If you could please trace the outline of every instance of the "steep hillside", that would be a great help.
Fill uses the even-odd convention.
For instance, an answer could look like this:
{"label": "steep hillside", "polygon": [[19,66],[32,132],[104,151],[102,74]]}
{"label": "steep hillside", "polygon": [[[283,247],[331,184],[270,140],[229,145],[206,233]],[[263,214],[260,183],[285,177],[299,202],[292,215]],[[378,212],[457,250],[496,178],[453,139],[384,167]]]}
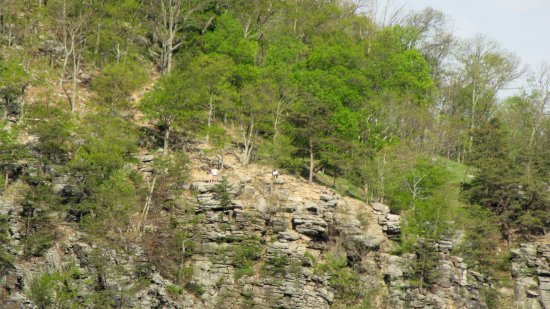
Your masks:
{"label": "steep hillside", "polygon": [[[52,247],[38,255],[26,260],[23,252],[13,251],[14,261],[3,273],[3,308],[40,308],[53,299],[59,307],[71,306],[86,307],[97,302],[91,299],[104,297],[105,303],[124,308],[140,307],[145,308],[320,308],[356,306],[363,308],[427,308],[484,308],[483,290],[492,287],[481,274],[469,270],[461,258],[452,255],[453,243],[444,240],[437,244],[439,276],[435,285],[428,290],[415,282],[411,264],[416,262],[416,256],[392,256],[393,240],[400,234],[400,217],[389,213],[389,208],[381,204],[368,204],[351,198],[339,196],[326,187],[308,184],[304,180],[285,174],[276,179],[271,179],[271,168],[255,164],[243,166],[228,152],[219,183],[208,183],[206,171],[215,162],[198,147],[190,152],[191,179],[180,195],[172,197],[174,204],[170,209],[154,207],[142,234],[134,241],[120,244],[106,243],[76,230],[71,223],[56,227],[56,239]],[[25,227],[23,200],[14,195],[3,197],[1,212],[10,233],[7,241],[16,247]],[[171,243],[172,226],[182,221],[189,228],[180,232],[179,243]],[[151,172],[152,155],[141,155],[138,170]],[[66,184],[58,182],[60,193]]]}
{"label": "steep hillside", "polygon": [[[391,11],[390,1],[384,11],[392,18],[380,20],[380,1],[334,0],[0,0],[0,308],[546,308],[550,307],[550,115],[550,65],[543,64],[534,72],[524,72],[518,58],[484,36],[466,39],[455,36],[445,14],[430,8],[417,12]],[[505,98],[503,91],[521,77],[528,81],[517,93]],[[222,173],[211,183],[208,171],[215,166]],[[273,178],[274,168],[282,174]]]}

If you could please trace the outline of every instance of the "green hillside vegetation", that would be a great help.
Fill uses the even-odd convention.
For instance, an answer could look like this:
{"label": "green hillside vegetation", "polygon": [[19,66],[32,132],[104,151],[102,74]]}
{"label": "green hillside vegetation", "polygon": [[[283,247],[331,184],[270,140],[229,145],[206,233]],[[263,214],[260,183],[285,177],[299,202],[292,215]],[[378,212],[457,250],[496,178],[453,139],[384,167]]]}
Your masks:
{"label": "green hillside vegetation", "polygon": [[[272,1],[268,0],[74,0],[18,1],[4,0],[0,2],[0,181],[2,193],[24,201],[27,223],[21,244],[26,257],[39,256],[55,242],[59,224],[70,224],[111,245],[122,247],[133,241],[148,242],[139,236],[160,209],[179,208],[168,196],[176,196],[187,177],[188,164],[186,148],[193,140],[208,143],[211,154],[222,155],[234,148],[242,164],[261,163],[333,188],[340,193],[367,201],[387,204],[393,213],[401,214],[405,223],[401,237],[396,242],[395,253],[416,253],[415,279],[422,288],[434,283],[435,243],[446,238],[460,241],[456,249],[475,268],[500,282],[508,266],[507,251],[519,243],[546,234],[550,226],[550,120],[544,112],[550,108],[550,68],[542,64],[519,95],[501,100],[498,93],[524,73],[517,58],[483,36],[465,40],[453,36],[444,14],[432,9],[411,13],[390,25],[381,25],[353,1],[339,0]],[[189,220],[168,226],[168,242],[177,252],[183,242],[192,250],[191,226],[201,223],[189,210],[177,209]],[[131,166],[142,149],[163,152],[149,183]],[[155,260],[158,268],[183,265],[186,257],[171,253]],[[69,271],[40,277],[32,284],[42,289],[49,281],[76,275]],[[248,249],[241,262],[242,274],[249,273],[257,252]],[[103,295],[86,301],[100,308],[110,297]],[[181,275],[177,282],[187,289],[199,292]],[[54,184],[61,178],[69,184],[59,193]],[[39,303],[48,303],[39,290],[31,294]],[[0,249],[0,269],[11,259]],[[4,221],[0,216],[0,232],[5,234]]]}

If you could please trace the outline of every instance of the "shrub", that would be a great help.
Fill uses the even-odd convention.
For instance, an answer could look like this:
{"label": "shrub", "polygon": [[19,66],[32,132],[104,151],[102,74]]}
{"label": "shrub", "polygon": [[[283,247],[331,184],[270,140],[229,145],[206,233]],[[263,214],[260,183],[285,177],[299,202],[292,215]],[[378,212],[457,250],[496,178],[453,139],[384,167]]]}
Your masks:
{"label": "shrub", "polygon": [[346,255],[340,255],[330,252],[324,255],[324,261],[319,263],[315,266],[314,271],[319,274],[324,274],[329,276],[329,284],[335,291],[335,297],[340,305],[346,307],[360,303],[367,295],[369,291],[364,285],[358,273],[348,266]]}
{"label": "shrub", "polygon": [[8,236],[8,216],[0,215],[0,269],[0,273],[3,273],[3,269],[14,261],[14,257],[9,253],[7,249],[7,245],[9,240],[7,236]]}
{"label": "shrub", "polygon": [[170,285],[167,286],[167,290],[169,294],[174,295],[181,295],[183,292],[183,288],[179,286],[170,284]]}
{"label": "shrub", "polygon": [[23,241],[24,250],[24,255],[27,257],[36,256],[40,256],[47,250],[51,247],[55,239],[54,235],[45,231],[42,233],[34,233],[26,237]]}
{"label": "shrub", "polygon": [[254,262],[260,257],[261,249],[257,240],[255,239],[249,239],[242,242],[234,246],[234,260],[233,264],[237,269],[235,273],[235,278],[238,279],[242,277],[252,275],[253,271],[252,267]]}
{"label": "shrub", "polygon": [[178,270],[178,278],[184,282],[189,282],[192,280],[194,272],[194,268],[191,266],[189,267],[183,267]]}
{"label": "shrub", "polygon": [[51,308],[55,303],[55,307],[64,308],[70,308],[79,307],[76,302],[80,288],[76,279],[80,278],[80,274],[78,270],[74,265],[71,265],[65,269],[49,273],[50,272],[41,273],[34,277],[30,283],[28,294],[35,304],[42,308]]}
{"label": "shrub", "polygon": [[230,193],[231,187],[226,177],[223,177],[221,182],[214,187],[214,191],[217,195],[220,201],[221,206],[225,208],[231,204],[231,195]]}
{"label": "shrub", "polygon": [[280,254],[273,257],[270,257],[263,266],[261,270],[262,274],[270,276],[274,276],[283,275],[286,273],[286,267],[289,263],[288,258],[284,255],[280,255]]}
{"label": "shrub", "polygon": [[304,254],[304,259],[305,259],[309,260],[314,267],[317,265],[317,259],[313,254],[308,251],[307,250]]}
{"label": "shrub", "polygon": [[500,303],[500,296],[497,290],[492,288],[484,287],[482,290],[482,296],[484,301],[489,309],[494,309],[501,308]]}
{"label": "shrub", "polygon": [[148,78],[147,71],[140,63],[129,61],[110,64],[104,67],[100,75],[92,82],[92,88],[96,93],[96,100],[101,106],[112,111],[120,112],[124,112],[130,108],[130,97],[132,93],[147,82]]}

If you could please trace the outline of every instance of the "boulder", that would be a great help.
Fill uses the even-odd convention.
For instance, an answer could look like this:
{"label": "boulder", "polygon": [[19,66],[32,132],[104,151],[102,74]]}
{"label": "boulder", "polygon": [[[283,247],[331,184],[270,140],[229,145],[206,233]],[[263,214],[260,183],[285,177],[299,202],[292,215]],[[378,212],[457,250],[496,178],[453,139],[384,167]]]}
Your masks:
{"label": "boulder", "polygon": [[388,214],[390,211],[389,207],[383,204],[379,203],[373,203],[371,206],[375,214],[384,215]]}
{"label": "boulder", "polygon": [[347,256],[352,260],[356,261],[361,260],[364,254],[370,251],[374,251],[379,249],[383,239],[376,236],[376,235],[363,234],[361,235],[354,235],[346,236],[343,244],[346,251]]}
{"label": "boulder", "polygon": [[42,42],[40,48],[39,46],[39,51],[44,54],[52,56],[59,57],[63,56],[65,50],[63,45],[61,42],[53,40],[45,40],[47,41]]}
{"label": "boulder", "polygon": [[392,238],[399,234],[400,234],[400,215],[390,214],[389,213],[385,215],[381,215],[378,217],[378,221],[379,225],[383,228],[381,229],[386,232],[390,238]]}
{"label": "boulder", "polygon": [[198,212],[211,211],[216,211],[223,210],[224,208],[221,204],[221,203],[214,194],[210,193],[203,193],[205,194],[201,194],[197,195],[197,199],[199,204],[198,211]]}
{"label": "boulder", "polygon": [[328,226],[327,222],[320,217],[312,214],[306,213],[299,213],[294,215],[292,222],[294,228],[298,233],[306,235],[312,237],[316,238],[325,239],[328,237]]}
{"label": "boulder", "polygon": [[278,233],[278,237],[280,241],[295,241],[299,239],[300,239],[300,235],[298,233],[291,231],[287,231],[285,232],[280,232]]}
{"label": "boulder", "polygon": [[448,252],[452,251],[453,247],[453,243],[450,241],[442,240],[437,243],[437,250],[440,252],[448,253]]}
{"label": "boulder", "polygon": [[212,192],[216,184],[215,183],[203,182],[193,182],[191,185],[191,189],[196,191],[200,193],[203,193]]}

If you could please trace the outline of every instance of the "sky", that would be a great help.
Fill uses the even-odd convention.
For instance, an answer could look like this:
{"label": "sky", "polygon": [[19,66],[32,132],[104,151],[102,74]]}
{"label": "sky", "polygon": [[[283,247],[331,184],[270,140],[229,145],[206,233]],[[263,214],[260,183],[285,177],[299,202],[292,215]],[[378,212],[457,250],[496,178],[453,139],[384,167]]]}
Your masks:
{"label": "sky", "polygon": [[478,34],[483,34],[489,38],[497,41],[505,51],[514,53],[520,58],[523,64],[527,64],[532,68],[543,61],[550,62],[550,0],[398,0],[404,5],[406,10],[420,10],[429,6],[439,10],[448,16],[456,30],[455,34],[462,38],[471,38]]}

